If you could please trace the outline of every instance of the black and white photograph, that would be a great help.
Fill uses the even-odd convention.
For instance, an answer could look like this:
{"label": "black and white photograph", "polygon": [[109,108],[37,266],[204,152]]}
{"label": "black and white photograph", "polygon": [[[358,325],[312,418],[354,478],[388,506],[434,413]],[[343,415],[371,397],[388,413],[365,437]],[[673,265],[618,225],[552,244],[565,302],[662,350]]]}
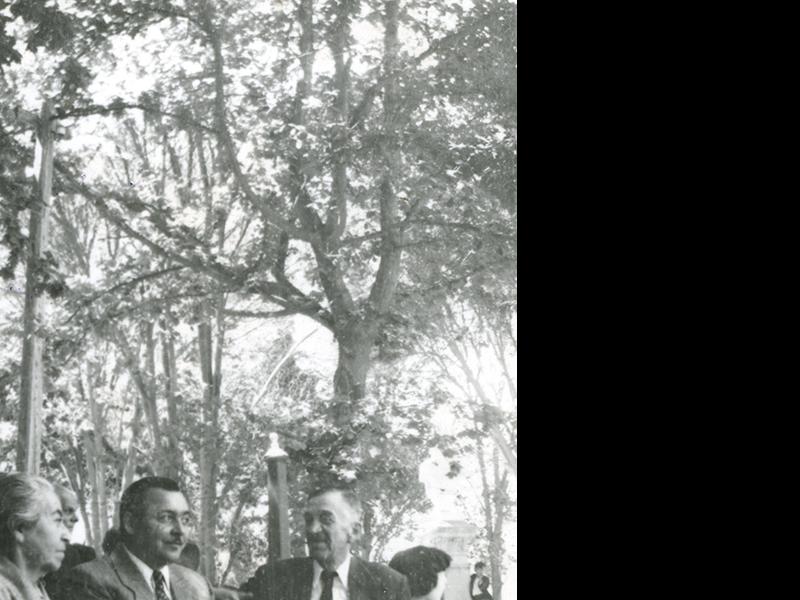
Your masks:
{"label": "black and white photograph", "polygon": [[517,600],[517,0],[0,0],[0,600]]}

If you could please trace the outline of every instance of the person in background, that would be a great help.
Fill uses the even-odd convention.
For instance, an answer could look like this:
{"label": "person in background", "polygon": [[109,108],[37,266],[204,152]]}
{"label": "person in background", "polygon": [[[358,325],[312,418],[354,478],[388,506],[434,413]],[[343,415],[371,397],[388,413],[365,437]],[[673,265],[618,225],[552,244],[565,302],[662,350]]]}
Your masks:
{"label": "person in background", "polygon": [[67,572],[63,579],[64,584],[57,600],[117,600],[134,598],[138,600],[212,600],[213,593],[207,580],[198,573],[177,564],[192,528],[192,518],[188,502],[175,481],[161,477],[145,477],[130,485],[123,494],[120,506],[120,539],[109,555],[78,566]]}
{"label": "person in background", "polygon": [[[57,595],[60,585],[61,578],[67,570],[80,564],[94,560],[96,556],[94,549],[86,545],[68,543],[66,552],[63,562],[57,571],[47,574],[44,579],[45,587],[51,596]],[[76,494],[70,489],[55,483],[54,488],[60,500],[65,525],[71,536],[78,519],[78,499]]]}
{"label": "person in background", "polygon": [[492,600],[492,596],[488,591],[490,583],[488,576],[485,575],[485,563],[480,561],[475,564],[475,573],[472,574],[470,578],[470,597],[474,600]]}
{"label": "person in background", "polygon": [[412,600],[442,600],[447,582],[446,572],[452,561],[451,556],[445,552],[436,548],[423,546],[417,546],[398,552],[389,563],[389,567],[406,576],[409,584]]}
{"label": "person in background", "polygon": [[63,561],[69,539],[69,532],[64,522],[61,503],[52,485],[41,477],[17,473],[0,476],[0,600],[50,600],[42,580],[46,574],[57,570]]}
{"label": "person in background", "polygon": [[361,503],[354,492],[345,488],[325,487],[312,492],[308,497],[304,514],[307,542],[310,556],[271,561],[258,569],[253,577],[242,587],[244,591],[253,593],[256,600],[410,600],[410,592],[406,578],[386,565],[364,561],[351,554],[351,548],[361,535]]}
{"label": "person in background", "polygon": [[200,566],[200,550],[198,545],[192,541],[188,541],[185,546],[177,562],[181,565],[196,572],[199,572]]}
{"label": "person in background", "polygon": [[103,551],[106,556],[110,555],[114,550],[121,539],[121,535],[119,529],[115,528],[112,528],[107,530],[101,545]]}

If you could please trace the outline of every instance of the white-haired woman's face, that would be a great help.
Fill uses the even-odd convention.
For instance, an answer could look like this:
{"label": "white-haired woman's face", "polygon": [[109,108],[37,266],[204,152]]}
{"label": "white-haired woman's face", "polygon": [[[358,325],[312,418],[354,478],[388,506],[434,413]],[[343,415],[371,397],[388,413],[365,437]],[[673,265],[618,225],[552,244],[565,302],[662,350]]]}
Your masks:
{"label": "white-haired woman's face", "polygon": [[41,503],[42,512],[34,525],[24,527],[15,531],[17,547],[21,550],[28,565],[46,572],[54,571],[59,568],[64,558],[69,538],[69,533],[64,521],[60,499],[53,490],[46,490],[42,492]]}

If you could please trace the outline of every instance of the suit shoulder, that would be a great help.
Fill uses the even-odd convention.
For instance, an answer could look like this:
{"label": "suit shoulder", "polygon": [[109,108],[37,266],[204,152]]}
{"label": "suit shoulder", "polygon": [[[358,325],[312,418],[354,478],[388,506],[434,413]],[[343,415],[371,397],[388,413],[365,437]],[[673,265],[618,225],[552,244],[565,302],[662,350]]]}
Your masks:
{"label": "suit shoulder", "polygon": [[405,576],[387,565],[380,563],[370,562],[366,562],[365,565],[374,575],[384,580],[401,586],[405,579]]}
{"label": "suit shoulder", "polygon": [[77,577],[88,577],[107,574],[106,573],[114,571],[109,563],[107,558],[101,557],[85,562],[73,567],[67,571],[67,575],[73,575]]}
{"label": "suit shoulder", "polygon": [[70,544],[67,548],[62,566],[68,569],[93,560],[97,557],[95,550],[91,547],[83,545],[76,545]]}
{"label": "suit shoulder", "polygon": [[311,559],[304,557],[294,557],[292,558],[283,559],[267,563],[259,567],[256,572],[264,574],[268,572],[274,572],[279,573],[292,572],[305,567]]}
{"label": "suit shoulder", "polygon": [[185,579],[193,583],[204,587],[207,586],[207,581],[205,577],[199,573],[193,570],[178,564],[173,563],[169,565],[170,571],[176,573]]}

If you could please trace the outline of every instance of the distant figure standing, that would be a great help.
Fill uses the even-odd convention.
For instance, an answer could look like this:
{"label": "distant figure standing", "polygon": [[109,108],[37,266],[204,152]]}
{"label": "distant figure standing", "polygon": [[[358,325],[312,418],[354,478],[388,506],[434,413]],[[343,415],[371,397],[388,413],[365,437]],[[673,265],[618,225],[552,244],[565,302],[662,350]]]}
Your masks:
{"label": "distant figure standing", "polygon": [[447,582],[446,571],[450,566],[452,559],[447,553],[436,548],[423,546],[417,546],[399,552],[389,561],[389,566],[405,576],[409,584],[412,600],[442,600]]}
{"label": "distant figure standing", "polygon": [[472,574],[470,578],[470,597],[474,600],[493,600],[492,596],[488,591],[490,583],[489,577],[484,574],[486,564],[482,561],[478,561],[475,566],[475,573]]}
{"label": "distant figure standing", "polygon": [[[57,571],[47,574],[43,580],[48,593],[54,597],[58,595],[61,579],[68,570],[78,565],[94,560],[96,556],[94,549],[85,545],[68,543],[64,559],[60,567]],[[54,488],[61,504],[64,524],[71,536],[78,519],[78,499],[76,494],[70,489],[55,483]]]}

